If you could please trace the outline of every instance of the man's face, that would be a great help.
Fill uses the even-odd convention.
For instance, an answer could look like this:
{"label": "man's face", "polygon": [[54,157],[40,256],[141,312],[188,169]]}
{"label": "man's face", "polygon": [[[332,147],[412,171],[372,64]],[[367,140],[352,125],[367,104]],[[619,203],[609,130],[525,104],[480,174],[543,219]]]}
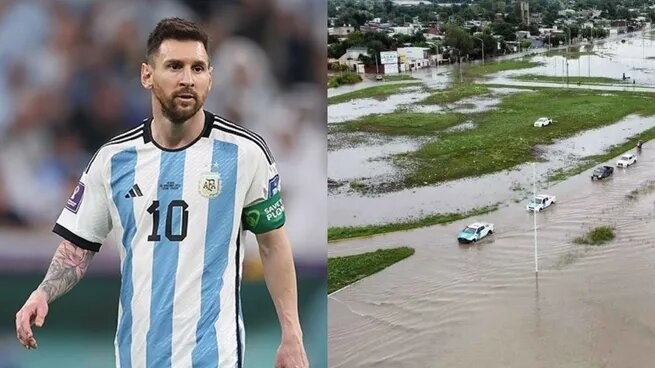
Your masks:
{"label": "man's face", "polygon": [[212,80],[211,69],[209,65],[207,52],[201,42],[195,41],[164,40],[160,45],[159,52],[153,55],[148,63],[142,65],[141,79],[144,87],[152,90],[165,116],[175,124],[180,124],[186,121],[202,108],[210,90]]}

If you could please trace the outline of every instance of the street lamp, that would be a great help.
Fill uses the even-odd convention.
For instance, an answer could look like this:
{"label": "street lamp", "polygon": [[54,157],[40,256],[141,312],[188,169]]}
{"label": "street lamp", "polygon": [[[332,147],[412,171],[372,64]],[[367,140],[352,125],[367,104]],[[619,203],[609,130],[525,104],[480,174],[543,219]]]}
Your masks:
{"label": "street lamp", "polygon": [[482,65],[484,65],[484,42],[482,38],[480,38],[473,36],[473,38],[480,40],[482,44]]}

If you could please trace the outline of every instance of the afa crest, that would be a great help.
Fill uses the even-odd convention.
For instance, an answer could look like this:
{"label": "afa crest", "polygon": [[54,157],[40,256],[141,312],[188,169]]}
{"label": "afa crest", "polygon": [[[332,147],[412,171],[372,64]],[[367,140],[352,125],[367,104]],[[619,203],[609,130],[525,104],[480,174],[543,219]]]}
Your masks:
{"label": "afa crest", "polygon": [[220,175],[218,172],[209,172],[201,175],[198,186],[199,192],[203,197],[209,198],[213,198],[217,197],[220,193],[222,188],[222,183]]}

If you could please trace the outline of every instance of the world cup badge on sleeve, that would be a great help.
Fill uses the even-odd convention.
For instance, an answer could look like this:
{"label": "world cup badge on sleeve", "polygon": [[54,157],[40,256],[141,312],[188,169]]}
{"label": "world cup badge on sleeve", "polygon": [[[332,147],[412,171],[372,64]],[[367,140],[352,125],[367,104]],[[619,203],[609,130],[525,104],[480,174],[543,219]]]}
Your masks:
{"label": "world cup badge on sleeve", "polygon": [[65,208],[74,213],[77,213],[83,198],[84,193],[85,189],[85,185],[80,181],[75,188],[73,192],[69,198],[66,203]]}
{"label": "world cup badge on sleeve", "polygon": [[222,183],[220,175],[218,172],[210,172],[201,175],[199,182],[199,193],[204,197],[209,198],[213,198],[217,197],[220,193],[222,188]]}

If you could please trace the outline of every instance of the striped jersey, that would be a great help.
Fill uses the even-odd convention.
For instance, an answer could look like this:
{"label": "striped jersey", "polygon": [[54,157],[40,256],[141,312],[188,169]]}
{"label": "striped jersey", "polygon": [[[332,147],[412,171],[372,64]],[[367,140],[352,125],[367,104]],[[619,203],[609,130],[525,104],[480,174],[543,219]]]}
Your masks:
{"label": "striped jersey", "polygon": [[113,227],[118,228],[120,236],[121,286],[115,343],[116,366],[124,368],[209,367],[242,368],[245,336],[239,295],[243,256],[241,233],[245,228],[259,234],[284,225],[284,208],[281,201],[279,176],[272,155],[261,137],[205,110],[205,125],[202,135],[186,147],[174,150],[163,148],[153,141],[150,127],[153,119],[147,119],[139,126],[114,138],[99,149],[89,163],[56,223],[53,231],[80,247],[97,252]]}

